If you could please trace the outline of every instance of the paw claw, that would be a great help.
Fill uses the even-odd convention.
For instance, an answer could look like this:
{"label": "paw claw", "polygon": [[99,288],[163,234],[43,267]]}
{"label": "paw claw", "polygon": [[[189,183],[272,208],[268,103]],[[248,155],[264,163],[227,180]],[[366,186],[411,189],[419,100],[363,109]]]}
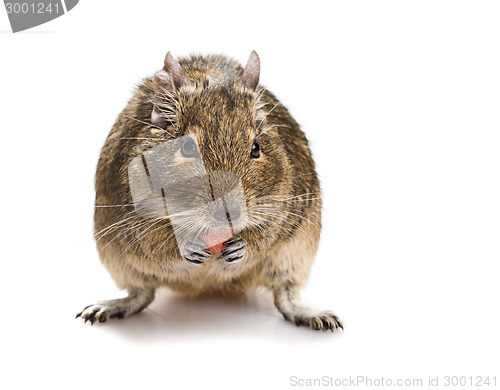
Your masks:
{"label": "paw claw", "polygon": [[318,318],[313,318],[313,319],[311,323],[311,327],[315,330],[319,330],[323,329],[323,322]]}
{"label": "paw claw", "polygon": [[231,263],[235,263],[241,261],[244,257],[247,251],[247,247],[246,242],[240,236],[235,236],[226,242],[226,248],[221,252],[221,256],[226,262]]}
{"label": "paw claw", "polygon": [[197,265],[203,264],[205,260],[211,256],[211,253],[201,249],[195,249],[197,250],[192,249],[194,250],[188,250],[188,254],[184,255],[185,260],[186,260],[191,263]]}
{"label": "paw claw", "polygon": [[102,323],[106,322],[109,318],[116,318],[121,319],[131,314],[140,312],[148,306],[154,298],[154,289],[137,289],[130,292],[128,296],[124,298],[102,301],[100,301],[95,304],[87,306],[79,313],[76,316],[76,318],[81,318],[85,323],[89,320],[92,325],[97,322]]}
{"label": "paw claw", "polygon": [[104,306],[99,304],[94,304],[96,305],[91,305],[86,307],[86,308],[76,315],[75,319],[80,317],[85,323],[90,322],[91,326],[92,325],[97,322],[102,323],[106,322],[108,318],[113,318],[109,314],[112,308]]}
{"label": "paw claw", "polygon": [[[323,312],[316,314],[303,314],[295,315],[292,319],[296,326],[308,326],[315,330],[331,331],[334,332],[334,330],[339,329],[339,328],[343,330],[343,325],[336,315],[330,312]],[[284,317],[288,320],[287,316]]]}

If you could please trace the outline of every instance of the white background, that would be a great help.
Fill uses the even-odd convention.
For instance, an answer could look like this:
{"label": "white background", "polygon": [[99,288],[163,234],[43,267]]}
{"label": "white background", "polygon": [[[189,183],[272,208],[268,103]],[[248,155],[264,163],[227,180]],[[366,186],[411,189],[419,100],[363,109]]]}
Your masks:
{"label": "white background", "polygon": [[[360,376],[375,378],[424,378],[439,376],[442,386],[446,375],[495,376],[500,387],[499,355],[500,165],[500,5],[490,1],[357,1],[343,2],[199,1],[82,1],[67,15],[21,34],[11,34],[5,11],[0,8],[0,48],[1,212],[0,315],[1,387],[62,389],[293,388],[291,379]],[[122,296],[100,263],[92,240],[93,176],[101,146],[117,115],[128,100],[135,84],[161,67],[167,50],[179,57],[194,52],[227,54],[244,63],[252,49],[258,50],[262,63],[261,81],[290,109],[310,139],[324,191],[324,227],[321,244],[303,300],[314,307],[333,310],[345,320],[346,331],[338,334],[319,333],[287,324],[273,307],[271,294],[259,290],[237,299],[182,299],[164,290],[147,310],[126,320],[91,326],[74,319],[75,312],[97,300]]]}

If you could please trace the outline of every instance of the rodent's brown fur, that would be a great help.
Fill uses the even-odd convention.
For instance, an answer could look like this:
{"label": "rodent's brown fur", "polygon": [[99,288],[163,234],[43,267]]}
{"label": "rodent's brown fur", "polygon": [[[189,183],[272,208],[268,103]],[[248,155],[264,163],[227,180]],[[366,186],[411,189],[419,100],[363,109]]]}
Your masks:
{"label": "rodent's brown fur", "polygon": [[[147,306],[157,287],[166,286],[187,295],[217,292],[227,293],[242,292],[256,285],[266,286],[274,292],[276,305],[285,317],[299,325],[309,325],[316,329],[333,329],[343,326],[331,312],[314,313],[298,304],[298,290],[306,281],[318,246],[321,212],[320,186],[306,136],[284,106],[267,89],[247,87],[241,80],[244,70],[238,63],[222,56],[192,56],[178,60],[190,80],[190,85],[177,88],[173,102],[165,102],[164,111],[172,122],[162,131],[150,123],[156,94],[153,76],[142,82],[112,128],[101,153],[96,174],[95,234],[100,257],[119,287],[127,290],[133,295],[145,290],[149,295],[142,306]],[[169,220],[147,222],[133,211],[127,167],[134,157],[164,141],[188,134],[196,136],[207,171],[234,171],[241,177],[250,219],[255,207],[271,207],[274,215],[258,228],[245,228],[238,235],[248,244],[245,259],[237,264],[227,263],[214,254],[200,266],[194,266],[181,257]],[[261,159],[249,159],[253,141],[258,136],[262,151]],[[106,320],[107,316],[96,311],[91,315],[82,315],[92,322]],[[122,312],[119,317],[129,314]]]}

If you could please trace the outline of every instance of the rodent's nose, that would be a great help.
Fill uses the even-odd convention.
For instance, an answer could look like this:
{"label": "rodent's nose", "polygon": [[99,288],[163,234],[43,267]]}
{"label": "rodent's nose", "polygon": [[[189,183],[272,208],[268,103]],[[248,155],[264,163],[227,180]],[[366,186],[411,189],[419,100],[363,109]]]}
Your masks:
{"label": "rodent's nose", "polygon": [[216,210],[214,216],[215,219],[220,222],[223,222],[228,220],[235,221],[239,219],[241,214],[239,208],[237,208],[227,209],[223,207]]}

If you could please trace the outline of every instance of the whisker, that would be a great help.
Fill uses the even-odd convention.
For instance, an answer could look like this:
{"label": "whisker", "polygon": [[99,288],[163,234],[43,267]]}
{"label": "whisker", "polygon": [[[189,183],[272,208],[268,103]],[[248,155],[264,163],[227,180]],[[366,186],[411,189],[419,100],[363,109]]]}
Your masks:
{"label": "whisker", "polygon": [[[269,218],[265,219],[265,222],[268,223],[275,225],[279,230],[284,231],[287,235],[291,236],[294,234],[289,230],[285,227],[286,226],[281,225],[274,221]],[[252,214],[258,214],[263,215],[267,217],[267,215],[263,213],[258,213],[252,212]],[[258,217],[254,215],[254,217],[255,217],[257,218]],[[273,216],[270,217],[273,218]],[[275,216],[274,218],[276,218]]]}
{"label": "whisker", "polygon": [[162,140],[167,140],[163,138],[156,138],[138,137],[121,137],[118,139],[127,140],[153,140],[157,141]]}
{"label": "whisker", "polygon": [[[133,215],[132,216],[125,218],[121,219],[118,221],[102,229],[98,232],[93,235],[96,237],[96,242],[98,241],[107,234],[110,232],[108,230],[119,226],[119,225],[127,223],[127,221],[136,217],[137,216]],[[99,235],[102,234],[101,237],[97,238],[98,234]]]}
{"label": "whisker", "polygon": [[[164,220],[160,219],[150,224],[150,226],[143,230],[142,231],[139,235],[130,241],[122,251],[119,257],[117,258],[120,258],[128,249],[132,247],[138,242],[146,236],[148,235],[147,233],[149,229],[153,228],[153,227]],[[135,231],[139,230],[139,227],[138,228],[133,230]],[[143,224],[140,228],[144,226]]]}
{"label": "whisker", "polygon": [[256,136],[262,136],[260,135],[265,134],[271,130],[271,129],[276,128],[282,127],[285,128],[290,128],[290,126],[284,125],[275,124],[268,126],[264,127],[260,133]]}
{"label": "whisker", "polygon": [[152,124],[126,115],[121,114],[118,116],[125,118],[137,121],[138,122],[148,126],[151,127],[167,132],[168,134],[172,136],[169,132],[164,129],[161,128]]}
{"label": "whisker", "polygon": [[277,199],[273,201],[285,201],[294,199],[308,195],[319,195],[319,193],[315,192],[311,192],[309,193],[305,193],[291,197],[286,198],[282,199]]}
{"label": "whisker", "polygon": [[[277,102],[273,107],[271,110],[266,113],[265,114],[265,118],[267,118],[267,117],[280,103],[281,102]],[[263,118],[259,124],[259,128],[261,126],[264,121],[264,120]]]}
{"label": "whisker", "polygon": [[99,208],[108,208],[117,207],[129,207],[136,206],[133,204],[124,204],[122,205],[94,205],[94,207]]}
{"label": "whisker", "polygon": [[[264,213],[256,211],[252,211],[252,213],[259,214],[259,215],[268,216],[272,218],[275,218],[296,228],[299,230],[304,227],[303,226],[303,225],[297,223],[293,223],[289,221],[283,216],[284,217],[275,214],[269,213],[268,212]],[[308,237],[314,245],[314,240],[310,235],[310,234],[305,231],[303,231]],[[292,234],[290,231],[286,231],[291,235]],[[275,225],[282,226],[278,224],[277,224]]]}
{"label": "whisker", "polygon": [[[172,126],[177,120],[177,116],[174,112],[178,111],[176,105],[171,102],[175,102],[173,95],[168,91],[162,88],[161,94],[164,101],[160,103],[155,101],[148,95],[144,93],[140,93],[142,97],[146,98],[147,101],[160,110],[163,115],[170,123]],[[159,129],[167,133],[173,137],[173,135],[165,129],[157,127]],[[168,110],[168,112],[163,110],[162,107]]]}
{"label": "whisker", "polygon": [[[288,215],[292,215],[302,219],[310,224],[319,231],[319,228],[316,223],[313,222],[308,218],[302,215],[295,213],[292,212],[288,210],[278,210],[278,212],[282,212],[286,214],[288,217]],[[263,211],[269,210],[276,211],[276,209],[275,208],[271,208],[261,207],[263,208],[256,207],[256,209]]]}

